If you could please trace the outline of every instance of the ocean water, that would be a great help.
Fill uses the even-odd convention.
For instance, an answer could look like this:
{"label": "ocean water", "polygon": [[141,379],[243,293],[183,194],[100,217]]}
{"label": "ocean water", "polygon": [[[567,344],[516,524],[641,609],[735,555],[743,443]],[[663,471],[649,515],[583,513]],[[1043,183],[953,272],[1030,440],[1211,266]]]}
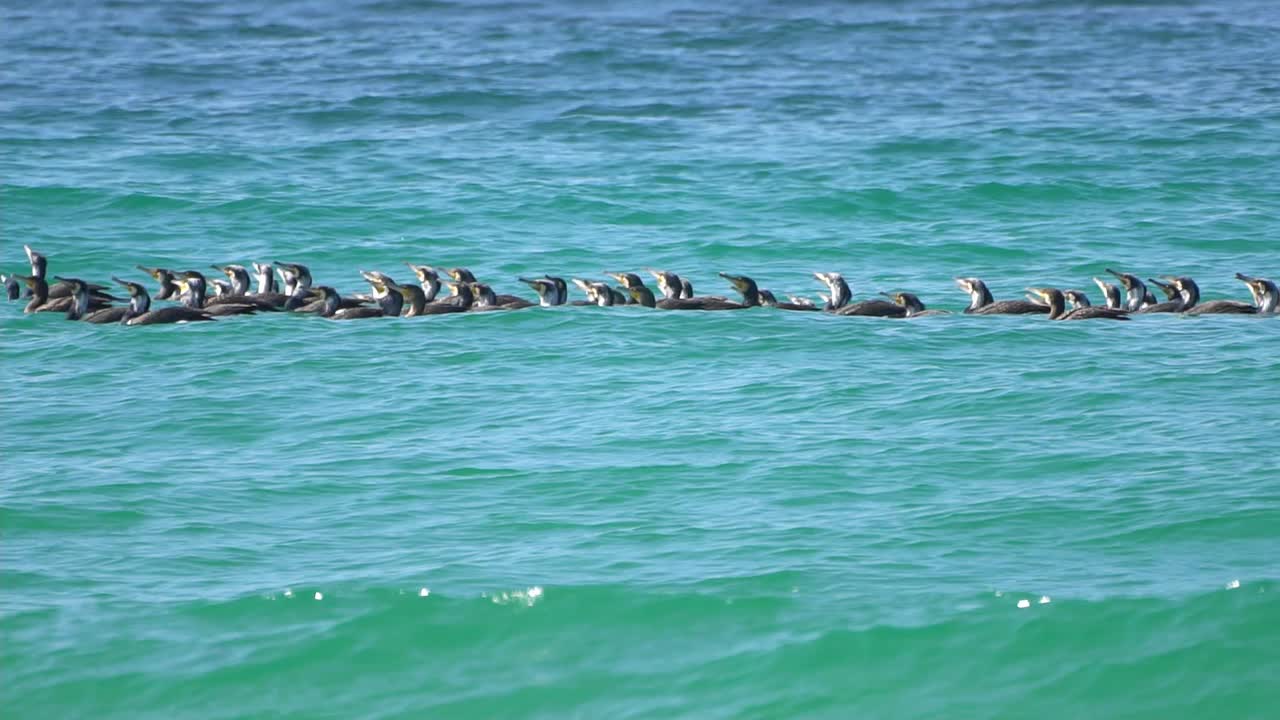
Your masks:
{"label": "ocean water", "polygon": [[[707,314],[578,307],[344,323],[280,314],[150,329],[77,324],[0,303],[0,710],[6,718],[1138,718],[1277,718],[1280,688],[1280,318],[1146,316],[1127,323],[1051,323],[1041,317],[935,317],[895,322],[764,310]],[[688,276],[701,293],[729,293],[717,271],[747,273],[780,294],[816,295],[815,270],[844,272],[858,298],[905,288],[937,308],[963,308],[953,275],[980,275],[1005,299],[1036,283],[1087,289],[1104,268],[1197,277],[1207,297],[1247,297],[1234,272],[1280,277],[1280,11],[1274,3],[937,0],[910,2],[147,2],[112,0],[0,8],[0,270],[24,271],[24,242],[50,256],[50,274],[143,279],[134,264],[203,269],[213,262],[300,261],[344,293],[363,290],[359,268],[410,278],[403,261],[468,267],[502,291],[531,295],[515,276],[666,268]]]}

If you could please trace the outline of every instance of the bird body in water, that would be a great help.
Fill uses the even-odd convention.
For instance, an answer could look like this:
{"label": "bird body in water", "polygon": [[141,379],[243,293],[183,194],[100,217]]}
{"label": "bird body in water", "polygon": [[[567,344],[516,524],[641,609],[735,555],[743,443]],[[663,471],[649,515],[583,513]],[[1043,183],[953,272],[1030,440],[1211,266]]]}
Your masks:
{"label": "bird body in water", "polygon": [[1198,285],[1192,278],[1185,276],[1165,276],[1164,278],[1182,295],[1182,313],[1194,316],[1209,314],[1257,314],[1259,309],[1256,305],[1233,300],[1216,300],[1200,303],[1200,291]]}
{"label": "bird body in water", "polygon": [[420,286],[411,284],[407,285],[398,285],[397,289],[401,294],[403,299],[402,316],[407,317],[417,317],[425,314],[425,309],[427,304],[425,298],[425,292]]}
{"label": "bird body in water", "polygon": [[215,320],[212,315],[202,310],[184,305],[169,306],[150,310],[151,299],[145,287],[138,283],[123,280],[113,276],[113,280],[127,289],[130,295],[128,311],[121,320],[121,324],[131,326]]}
{"label": "bird body in water", "polygon": [[[288,300],[288,296],[282,293],[272,291],[264,292],[251,292],[251,276],[244,266],[236,264],[212,265],[212,268],[223,273],[229,281],[229,288],[208,302],[233,302],[239,304],[251,304],[265,311],[281,310]],[[254,263],[255,271],[258,271],[258,286],[274,287],[274,277],[270,272],[270,267]],[[257,268],[266,268],[265,277]]]}
{"label": "bird body in water", "polygon": [[[55,283],[49,285],[46,294],[48,299],[45,303],[51,305],[38,311],[65,311],[71,304],[72,286],[66,283],[59,281],[55,277]],[[36,251],[28,245],[23,246],[31,268],[31,275],[47,281],[47,274],[48,262],[47,257]],[[91,305],[98,308],[105,307],[111,302],[118,299],[106,292],[107,288],[103,286],[90,283],[85,283],[90,299]],[[63,301],[55,304],[51,301]]]}
{"label": "bird body in water", "polygon": [[207,279],[197,271],[187,271],[176,276],[175,280],[179,289],[179,298],[183,304],[196,309],[201,309],[213,316],[224,316],[248,314],[253,314],[260,309],[256,304],[235,302],[230,299],[207,299]]}
{"label": "bird body in water", "polygon": [[1066,309],[1066,300],[1062,291],[1055,288],[1040,287],[1042,288],[1027,288],[1027,291],[1043,299],[1048,309],[1049,320],[1067,320],[1104,319],[1120,320],[1128,320],[1128,311],[1117,309],[1093,306],[1085,306],[1070,310]]}
{"label": "bird body in water", "polygon": [[625,300],[621,303],[617,303],[617,297],[613,290],[607,283],[574,277],[572,280],[573,284],[582,290],[587,299],[583,304],[604,307],[610,307],[616,304],[627,304]]}
{"label": "bird body in water", "polygon": [[814,272],[814,277],[826,286],[830,293],[824,310],[838,315],[851,316],[905,318],[907,313],[905,308],[889,301],[878,299],[870,299],[852,303],[852,293],[847,283],[839,273],[829,272]]}
{"label": "bird body in water", "polygon": [[721,272],[720,277],[725,278],[742,296],[742,305],[748,307],[767,306],[783,310],[804,311],[817,311],[816,307],[811,304],[807,306],[790,303],[779,303],[771,292],[761,290],[753,279],[747,276],[730,274]]}
{"label": "bird body in water", "polygon": [[[296,263],[288,263],[276,261],[274,264],[284,286],[284,293],[288,298],[281,309],[302,313],[319,314],[323,309],[323,298],[319,299],[309,291],[313,286],[313,278],[308,266]],[[339,296],[340,309],[349,309],[366,306],[364,299],[354,297],[350,298]]]}
{"label": "bird body in water", "polygon": [[[49,297],[50,287],[44,276],[31,275],[27,276],[15,275],[15,279],[24,283],[30,292],[30,300],[24,308],[24,313],[51,312],[69,312],[75,303],[72,295],[52,299]],[[88,303],[87,311],[94,311],[110,307],[110,303],[101,299],[89,290],[86,298]],[[65,283],[59,283],[69,290],[71,286]]]}
{"label": "bird body in water", "polygon": [[1106,267],[1106,272],[1118,278],[1125,290],[1125,300],[1121,308],[1132,312],[1139,310],[1143,307],[1158,304],[1157,300],[1139,277],[1133,274],[1119,272]]}
{"label": "bird body in water", "polygon": [[648,269],[649,273],[654,277],[664,300],[678,300],[689,301],[686,306],[668,308],[671,309],[737,309],[738,304],[723,296],[695,296],[691,282],[671,271]]}
{"label": "bird body in water", "polygon": [[360,271],[370,284],[378,307],[362,306],[350,308],[342,307],[341,297],[335,289],[329,286],[313,286],[309,294],[320,299],[321,307],[318,313],[321,317],[337,320],[352,320],[385,317],[398,317],[402,312],[405,297],[398,284],[382,273]]}
{"label": "bird body in water", "polygon": [[[660,301],[656,299],[653,293],[636,273],[607,273],[619,282],[635,302],[645,307],[668,310],[703,310],[707,311],[722,310],[743,309],[748,306],[716,298],[700,298],[682,299],[678,297],[665,297]],[[674,287],[678,296],[678,278]]]}
{"label": "bird body in water", "polygon": [[1149,281],[1162,290],[1166,296],[1166,301],[1152,304],[1145,304],[1134,312],[1143,314],[1160,313],[1174,313],[1179,312],[1183,309],[1184,301],[1177,287],[1171,283],[1165,283],[1149,277]]}
{"label": "bird body in water", "polygon": [[519,309],[533,305],[527,299],[514,295],[492,293],[492,287],[487,284],[483,284],[490,290],[482,298],[475,290],[474,285],[479,282],[473,272],[466,268],[459,267],[447,269],[445,273],[459,283],[471,283],[472,287],[476,310],[499,309]]}
{"label": "bird body in water", "polygon": [[985,315],[1002,314],[1036,314],[1049,312],[1049,307],[1043,304],[1022,300],[1015,300],[995,301],[985,282],[978,278],[972,277],[958,277],[953,279],[960,288],[970,295],[970,305],[964,310],[965,314]]}
{"label": "bird body in water", "polygon": [[99,324],[120,323],[130,311],[129,305],[104,308],[94,311],[90,311],[90,284],[76,278],[63,278],[59,277],[55,279],[71,288],[71,294],[72,303],[66,314],[68,320]]}
{"label": "bird body in water", "polygon": [[908,292],[896,292],[892,293],[881,293],[905,309],[907,318],[924,317],[928,316],[947,315],[952,314],[948,311],[944,310],[927,309],[924,304],[916,294]]}
{"label": "bird body in water", "polygon": [[534,303],[525,299],[509,295],[496,295],[489,284],[477,282],[471,284],[474,301],[470,311],[488,311],[521,309],[534,306]]}

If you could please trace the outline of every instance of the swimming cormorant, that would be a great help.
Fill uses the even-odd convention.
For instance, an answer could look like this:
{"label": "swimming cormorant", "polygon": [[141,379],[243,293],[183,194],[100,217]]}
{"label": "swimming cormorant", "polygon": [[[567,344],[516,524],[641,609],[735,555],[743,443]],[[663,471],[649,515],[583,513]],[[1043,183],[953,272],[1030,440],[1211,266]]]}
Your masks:
{"label": "swimming cormorant", "polygon": [[188,271],[175,276],[175,281],[179,290],[179,298],[184,305],[196,309],[204,310],[207,314],[215,316],[226,316],[248,314],[253,314],[260,308],[255,304],[236,302],[217,298],[211,299],[207,298],[207,286],[205,277],[197,271]]}
{"label": "swimming cormorant", "polygon": [[771,292],[759,290],[758,284],[752,278],[742,275],[736,275],[720,272],[719,275],[729,281],[732,286],[742,295],[742,305],[749,307],[765,305],[783,310],[798,311],[817,311],[816,307],[811,304],[807,306],[793,303],[779,303]]}
{"label": "swimming cormorant", "polygon": [[1166,301],[1149,304],[1145,304],[1134,312],[1143,314],[1160,313],[1174,313],[1182,311],[1184,302],[1178,288],[1171,283],[1163,283],[1158,280],[1149,277],[1149,281],[1161,289],[1167,297]]}
{"label": "swimming cormorant", "polygon": [[1280,290],[1275,282],[1264,278],[1247,276],[1237,272],[1235,278],[1245,283],[1248,287],[1260,314],[1269,314],[1280,313]]}
{"label": "swimming cormorant", "polygon": [[889,298],[896,304],[905,309],[907,318],[941,315],[949,315],[951,311],[931,309],[927,309],[924,304],[916,294],[908,292],[898,292],[890,293],[882,292],[881,294]]}
{"label": "swimming cormorant", "polygon": [[1106,267],[1106,272],[1118,278],[1125,289],[1126,295],[1123,310],[1136,311],[1147,305],[1154,305],[1159,303],[1139,277],[1133,274],[1119,272]]}
{"label": "swimming cormorant", "polygon": [[994,314],[1033,314],[1046,313],[1051,310],[1047,305],[1023,300],[1015,300],[995,301],[985,283],[980,279],[973,277],[958,277],[953,280],[963,290],[970,295],[970,305],[964,310],[965,314],[989,315]]}
{"label": "swimming cormorant", "polygon": [[131,298],[128,311],[121,320],[122,324],[130,326],[213,320],[213,316],[202,310],[183,305],[169,306],[150,310],[151,298],[143,285],[123,280],[113,275],[113,280],[128,289]]}
{"label": "swimming cormorant", "polygon": [[1105,306],[1109,308],[1118,309],[1122,307],[1121,293],[1118,287],[1101,278],[1093,277],[1092,280],[1098,286],[1104,297],[1105,301]]}
{"label": "swimming cormorant", "polygon": [[1216,300],[1200,303],[1200,291],[1198,285],[1192,278],[1185,276],[1162,276],[1178,290],[1182,297],[1182,312],[1187,315],[1222,314],[1257,314],[1259,309],[1257,305],[1234,300]]}
{"label": "swimming cormorant", "polygon": [[826,286],[831,294],[824,310],[838,315],[899,318],[906,317],[907,312],[905,308],[889,301],[878,299],[870,299],[851,303],[852,293],[847,283],[839,273],[829,272],[814,272],[813,276]]}
{"label": "swimming cormorant", "polygon": [[99,324],[118,323],[129,313],[130,309],[129,305],[103,308],[95,311],[90,311],[91,299],[88,283],[76,278],[68,278],[56,277],[55,279],[70,286],[72,293],[71,297],[72,303],[66,314],[67,319],[74,321],[81,320],[88,323]]}
{"label": "swimming cormorant", "polygon": [[1072,310],[1067,310],[1065,298],[1062,292],[1055,288],[1039,288],[1031,287],[1026,290],[1043,299],[1048,309],[1049,320],[1073,320],[1096,319],[1128,320],[1128,312],[1124,310],[1093,306],[1080,307]]}

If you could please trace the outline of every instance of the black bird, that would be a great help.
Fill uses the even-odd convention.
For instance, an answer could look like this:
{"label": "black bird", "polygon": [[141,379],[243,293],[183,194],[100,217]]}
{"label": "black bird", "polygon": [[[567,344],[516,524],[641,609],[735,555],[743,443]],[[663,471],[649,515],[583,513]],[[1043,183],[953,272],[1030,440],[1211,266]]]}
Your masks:
{"label": "black bird", "polygon": [[1123,273],[1107,268],[1106,272],[1118,278],[1126,291],[1126,295],[1123,310],[1136,311],[1147,305],[1154,305],[1158,303],[1156,299],[1138,276],[1128,273]]}
{"label": "black bird", "polygon": [[1069,311],[1065,308],[1066,302],[1062,291],[1055,288],[1041,288],[1027,288],[1027,290],[1043,299],[1049,309],[1048,314],[1050,320],[1073,320],[1096,319],[1128,320],[1128,311],[1095,306],[1080,307]]}
{"label": "black bird", "polygon": [[1249,289],[1260,314],[1269,314],[1280,313],[1280,290],[1275,282],[1262,278],[1247,276],[1237,272],[1235,278],[1245,283]]}
{"label": "black bird", "polygon": [[442,285],[438,274],[433,267],[426,265],[417,265],[406,262],[406,266],[410,268],[414,273],[424,293],[425,302],[430,303],[435,302]]}
{"label": "black bird", "polygon": [[210,321],[214,319],[212,315],[202,310],[184,305],[169,306],[150,310],[151,298],[143,285],[123,280],[113,276],[113,280],[127,289],[131,298],[128,310],[121,320],[122,324],[129,326],[202,321]]}
{"label": "black bird", "polygon": [[1093,277],[1092,280],[1099,288],[1105,299],[1105,306],[1109,308],[1118,309],[1122,308],[1121,294],[1119,288],[1103,279],[1098,277]]}
{"label": "black bird", "polygon": [[[71,303],[72,287],[68,284],[55,279],[55,283],[48,286],[46,303],[50,307],[43,307],[38,311],[65,311]],[[28,258],[31,269],[31,275],[47,282],[47,270],[48,262],[47,257],[33,249],[28,245],[24,245],[24,250]],[[107,288],[100,285],[86,283],[86,287],[90,296],[91,304],[97,307],[105,307],[111,302],[119,299],[112,296],[106,292]],[[55,304],[51,301],[63,301]]]}
{"label": "black bird", "polygon": [[977,314],[981,315],[1000,314],[1031,314],[1046,313],[1050,311],[1048,305],[1022,300],[1015,300],[995,301],[986,284],[982,280],[972,277],[956,277],[955,282],[960,288],[970,295],[970,305],[964,310],[964,314]]}
{"label": "black bird", "polygon": [[758,284],[752,278],[742,275],[735,275],[722,272],[718,274],[724,278],[741,294],[743,299],[741,304],[747,307],[754,307],[764,305],[782,310],[801,311],[817,311],[816,306],[791,303],[779,303],[771,292],[759,290]]}
{"label": "black bird", "polygon": [[889,298],[896,304],[904,308],[907,318],[952,314],[948,311],[942,310],[927,309],[917,295],[909,292],[900,292],[888,293],[882,292],[881,294]]}
{"label": "black bird", "polygon": [[137,269],[152,277],[159,285],[159,292],[155,295],[154,300],[176,300],[179,292],[175,274],[170,270],[158,267],[152,268],[136,265]]}
{"label": "black bird", "polygon": [[229,299],[225,302],[220,302],[221,298],[215,298],[210,301],[207,297],[207,286],[205,277],[197,271],[188,271],[174,277],[180,292],[179,297],[183,304],[192,308],[202,310],[213,316],[225,316],[249,314],[255,314],[260,308],[256,304],[234,302]]}
{"label": "black bird", "polygon": [[[621,284],[635,302],[645,307],[669,310],[702,310],[707,311],[743,309],[747,306],[724,299],[712,297],[683,299],[676,297],[667,297],[657,302],[654,295],[636,273],[606,273]],[[678,278],[674,287],[678,296]]]}
{"label": "black bird", "polygon": [[528,285],[538,294],[540,306],[547,307],[564,304],[558,287],[554,281],[549,277],[537,278],[531,278],[518,277],[519,281]]}
{"label": "black bird", "polygon": [[1178,289],[1173,283],[1164,283],[1154,279],[1148,279],[1162,290],[1167,297],[1167,301],[1144,305],[1134,312],[1143,314],[1158,313],[1174,313],[1182,311],[1184,302]]}
{"label": "black bird", "polygon": [[1198,286],[1192,278],[1185,276],[1164,276],[1181,294],[1183,303],[1182,312],[1187,315],[1222,314],[1257,314],[1260,309],[1256,305],[1233,300],[1216,300],[1200,303],[1200,291]]}
{"label": "black bird", "polygon": [[8,301],[18,300],[21,296],[21,284],[18,280],[16,275],[12,274],[0,274],[0,281],[4,285]]}
{"label": "black bird", "polygon": [[89,323],[98,324],[119,323],[130,311],[129,305],[104,308],[94,311],[90,311],[91,299],[88,283],[76,278],[66,278],[56,277],[57,280],[68,285],[72,291],[72,303],[67,312],[67,319],[73,321],[82,320]]}
{"label": "black bird", "polygon": [[839,273],[829,272],[815,272],[813,276],[828,288],[830,295],[824,310],[839,315],[902,318],[908,314],[905,308],[889,301],[877,299],[870,299],[851,304],[852,293],[847,283]]}
{"label": "black bird", "polygon": [[[226,265],[213,265],[212,268],[225,274],[230,282],[229,290],[214,297],[217,302],[233,302],[239,304],[252,304],[264,311],[281,310],[288,300],[288,296],[278,292],[251,292],[251,281],[249,272],[244,266],[233,264]],[[269,266],[260,266],[255,263],[255,271],[260,267],[266,268],[265,278],[259,271],[259,285],[274,286],[274,279]]]}

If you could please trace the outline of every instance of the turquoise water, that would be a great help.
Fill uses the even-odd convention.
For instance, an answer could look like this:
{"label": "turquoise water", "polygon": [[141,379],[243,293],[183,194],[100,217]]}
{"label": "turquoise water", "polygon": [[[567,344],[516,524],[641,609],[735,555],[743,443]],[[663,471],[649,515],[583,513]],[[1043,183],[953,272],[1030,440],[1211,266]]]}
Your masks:
{"label": "turquoise water", "polygon": [[[78,324],[0,304],[0,390],[7,413],[0,439],[0,698],[6,718],[209,718],[606,718],[1273,718],[1280,706],[1280,319],[1145,316],[1128,323],[1051,323],[1039,317],[939,317],[900,322],[761,310],[707,314],[578,307],[349,323],[280,314],[150,329]],[[529,294],[515,276],[668,268],[688,276],[700,292],[729,292],[716,271],[747,273],[777,292],[816,295],[813,270],[843,271],[858,298],[906,288],[938,308],[963,308],[953,275],[983,276],[1004,299],[1035,283],[1087,289],[1105,267],[1195,276],[1208,297],[1245,298],[1234,272],[1280,277],[1280,10],[1265,2],[561,3],[145,3],[120,0],[0,9],[0,270],[23,271],[23,242],[49,255],[52,274],[142,279],[133,264],[202,269],[213,262],[300,261],[345,293],[363,289],[357,268],[409,278],[402,261],[467,266],[505,292]]]}

